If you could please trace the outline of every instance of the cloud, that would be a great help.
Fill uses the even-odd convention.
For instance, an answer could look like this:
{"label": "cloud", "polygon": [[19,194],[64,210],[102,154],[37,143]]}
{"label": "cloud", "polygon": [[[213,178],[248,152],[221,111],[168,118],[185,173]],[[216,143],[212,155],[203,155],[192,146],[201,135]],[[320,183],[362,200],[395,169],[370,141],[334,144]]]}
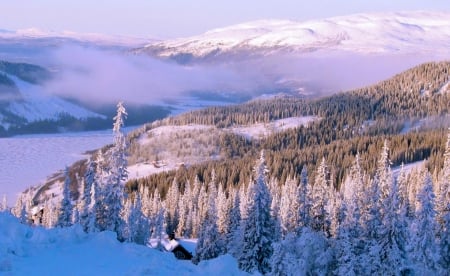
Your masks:
{"label": "cloud", "polygon": [[429,56],[411,55],[373,56],[341,53],[315,53],[299,55],[284,54],[255,58],[230,59],[225,62],[212,62],[189,65],[181,65],[173,62],[140,55],[136,56],[107,50],[101,50],[77,46],[65,46],[55,51],[49,58],[51,63],[57,64],[57,77],[45,85],[49,93],[73,98],[92,104],[112,103],[122,100],[132,103],[147,104],[155,104],[168,99],[177,99],[193,91],[221,93],[235,93],[246,96],[256,96],[263,93],[278,92],[303,88],[314,94],[332,93],[363,86],[382,80],[413,66],[431,59]]}
{"label": "cloud", "polygon": [[253,80],[252,73],[242,75],[239,71],[224,65],[182,66],[174,62],[160,60],[147,56],[136,56],[121,54],[109,51],[84,48],[76,46],[59,48],[50,58],[57,66],[56,78],[46,84],[46,89],[49,93],[68,97],[72,97],[82,101],[99,103],[114,102],[121,100],[137,103],[152,103],[181,96],[190,91],[239,91],[243,93],[248,93],[254,90],[258,84],[258,80]]}

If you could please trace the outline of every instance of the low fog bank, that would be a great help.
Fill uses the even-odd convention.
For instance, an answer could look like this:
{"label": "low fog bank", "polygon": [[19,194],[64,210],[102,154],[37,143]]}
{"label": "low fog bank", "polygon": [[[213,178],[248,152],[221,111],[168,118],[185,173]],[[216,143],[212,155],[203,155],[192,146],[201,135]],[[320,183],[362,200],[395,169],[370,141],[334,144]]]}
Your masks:
{"label": "low fog bank", "polygon": [[368,55],[344,53],[317,52],[310,54],[283,54],[257,58],[236,60],[231,58],[227,62],[200,64],[182,65],[170,60],[163,60],[145,55],[128,55],[121,53],[74,46],[67,46],[54,51],[48,58],[51,63],[56,64],[56,77],[46,84],[46,91],[51,94],[72,98],[88,104],[108,104],[123,100],[130,103],[141,104],[157,104],[162,101],[173,100],[188,95],[192,92],[206,92],[237,95],[244,97],[253,97],[269,93],[302,91],[312,95],[321,95],[338,92],[369,85],[390,77],[407,69],[424,62],[439,60],[444,58],[425,54],[418,55],[410,54]]}

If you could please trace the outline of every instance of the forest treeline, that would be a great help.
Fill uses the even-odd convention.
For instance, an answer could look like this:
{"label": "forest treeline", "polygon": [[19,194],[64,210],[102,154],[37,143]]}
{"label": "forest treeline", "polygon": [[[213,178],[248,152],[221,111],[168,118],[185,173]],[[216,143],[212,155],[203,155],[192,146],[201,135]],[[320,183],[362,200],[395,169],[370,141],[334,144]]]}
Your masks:
{"label": "forest treeline", "polygon": [[[164,195],[168,186],[175,178],[182,182],[186,180],[192,181],[196,177],[202,179],[215,170],[217,179],[227,187],[247,183],[249,179],[250,162],[260,150],[265,149],[271,177],[280,178],[282,183],[287,177],[299,176],[302,166],[307,166],[312,178],[314,178],[313,168],[323,156],[330,165],[335,186],[339,186],[343,179],[345,169],[349,167],[357,152],[360,153],[364,169],[373,174],[376,154],[381,148],[383,139],[389,138],[393,146],[391,154],[394,166],[427,159],[428,167],[441,168],[442,159],[438,153],[442,150],[444,133],[449,124],[450,92],[441,90],[449,82],[450,62],[423,64],[373,86],[314,100],[288,97],[278,97],[267,100],[258,100],[239,105],[222,107],[212,107],[165,119],[156,123],[146,125],[130,137],[138,137],[150,129],[163,125],[205,124],[215,126],[219,128],[265,122],[288,117],[314,115],[322,118],[310,124],[274,134],[260,140],[251,140],[243,142],[241,136],[230,134],[221,138],[221,149],[227,152],[227,159],[220,161],[213,161],[145,178],[129,181],[128,186],[132,191],[140,183],[157,189]],[[416,130],[407,128],[416,124],[420,126]]]}
{"label": "forest treeline", "polygon": [[[298,178],[304,165],[308,168],[310,180],[315,178],[315,168],[323,157],[329,165],[333,185],[338,188],[345,177],[345,172],[351,165],[357,153],[359,153],[362,167],[371,175],[375,174],[377,153],[382,149],[384,139],[388,139],[391,143],[390,154],[393,166],[397,166],[427,159],[426,166],[430,168],[436,168],[438,173],[443,163],[442,153],[445,142],[446,129],[421,132],[411,132],[403,135],[381,136],[369,136],[357,137],[347,140],[338,140],[326,145],[319,144],[306,146],[293,142],[290,147],[277,146],[267,147],[248,144],[246,155],[229,159],[212,161],[186,167],[182,167],[178,170],[165,172],[138,179],[134,179],[127,182],[127,189],[134,192],[140,184],[149,187],[152,193],[156,188],[163,197],[174,180],[179,183],[181,191],[187,181],[193,182],[197,178],[208,183],[210,174],[214,171],[217,182],[223,184],[226,189],[248,184],[252,173],[252,161],[256,158],[259,149],[265,149],[266,161],[269,168],[269,177],[278,178],[282,184],[288,178]],[[275,136],[268,139],[275,141],[280,141]]]}

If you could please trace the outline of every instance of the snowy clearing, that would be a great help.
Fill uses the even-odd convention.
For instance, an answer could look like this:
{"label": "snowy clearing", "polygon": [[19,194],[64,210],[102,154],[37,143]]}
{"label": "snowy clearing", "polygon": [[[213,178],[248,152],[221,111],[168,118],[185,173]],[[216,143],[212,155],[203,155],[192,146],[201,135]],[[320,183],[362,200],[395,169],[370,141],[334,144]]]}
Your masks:
{"label": "snowy clearing", "polygon": [[246,126],[240,126],[231,128],[231,131],[236,134],[241,135],[249,139],[260,139],[274,133],[301,126],[306,126],[312,122],[319,120],[319,117],[313,116],[308,116],[304,117],[294,117],[277,120],[269,123],[262,123]]}
{"label": "snowy clearing", "polygon": [[1,275],[249,275],[237,269],[237,261],[229,255],[222,256],[213,260],[202,262],[197,266],[188,261],[180,261],[175,258],[172,253],[165,253],[140,245],[129,243],[121,243],[116,240],[115,233],[107,231],[103,232],[86,234],[78,225],[68,228],[45,229],[40,227],[32,227],[20,224],[16,218],[4,212],[0,216],[0,271]]}

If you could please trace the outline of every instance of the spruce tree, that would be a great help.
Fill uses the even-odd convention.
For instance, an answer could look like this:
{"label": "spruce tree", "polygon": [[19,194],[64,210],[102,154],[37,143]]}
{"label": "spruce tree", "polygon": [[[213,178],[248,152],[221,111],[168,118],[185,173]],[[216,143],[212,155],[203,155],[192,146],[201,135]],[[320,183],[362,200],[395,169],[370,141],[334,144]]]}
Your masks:
{"label": "spruce tree", "polygon": [[398,274],[406,263],[406,251],[405,246],[407,241],[406,236],[407,228],[406,219],[400,209],[399,188],[398,190],[397,182],[393,179],[388,152],[389,150],[387,141],[385,140],[380,159],[378,162],[377,172],[375,176],[375,181],[378,181],[381,193],[380,198],[380,212],[382,223],[379,227],[377,240],[380,247],[380,252],[381,266],[379,272],[383,274]]}
{"label": "spruce tree", "polygon": [[316,176],[312,190],[311,207],[311,226],[313,230],[317,231],[321,231],[327,235],[331,234],[330,233],[330,226],[329,213],[326,207],[330,199],[330,190],[328,178],[329,172],[326,163],[325,158],[323,158],[319,166],[318,165]]}
{"label": "spruce tree", "polygon": [[298,213],[299,211],[299,229],[296,229],[298,233],[302,227],[310,227],[311,220],[310,215],[310,211],[311,205],[310,196],[311,192],[310,191],[311,187],[308,182],[307,166],[303,166],[301,173],[300,180],[298,187],[297,195],[299,202]]}
{"label": "spruce tree", "polygon": [[274,241],[274,231],[275,225],[270,213],[271,197],[267,185],[266,175],[267,171],[263,152],[262,152],[255,168],[255,180],[250,183],[248,191],[246,209],[246,215],[242,221],[242,228],[243,238],[242,251],[238,258],[238,262],[240,269],[249,272],[254,272],[258,271],[263,274],[270,273],[270,259],[272,255],[272,244]]}
{"label": "spruce tree", "polygon": [[437,206],[438,234],[440,242],[440,254],[441,258],[440,262],[443,271],[450,271],[450,130],[449,128],[446,144],[444,155],[444,165],[441,172],[439,179],[439,192],[437,200]]}
{"label": "spruce tree", "polygon": [[439,254],[435,236],[436,227],[435,220],[434,197],[433,186],[430,173],[427,171],[423,174],[422,181],[422,185],[417,196],[418,204],[414,221],[412,227],[412,236],[410,252],[412,261],[418,275],[433,275],[439,272]]}
{"label": "spruce tree", "polygon": [[69,175],[69,169],[67,166],[65,169],[65,178],[63,186],[62,196],[63,196],[62,200],[60,204],[58,222],[57,221],[57,226],[62,227],[67,227],[71,225],[73,207],[71,198],[70,193],[70,189],[71,181]]}
{"label": "spruce tree", "polygon": [[114,119],[113,129],[114,141],[113,146],[110,150],[108,163],[109,167],[109,173],[106,185],[102,185],[103,202],[106,206],[105,211],[106,211],[105,222],[105,230],[115,231],[116,233],[120,233],[123,226],[123,222],[120,215],[124,198],[124,185],[123,181],[126,180],[128,175],[127,170],[127,163],[126,152],[127,146],[125,137],[121,129],[122,129],[127,114],[122,102],[119,102],[117,106],[117,113]]}
{"label": "spruce tree", "polygon": [[91,205],[91,188],[96,178],[96,164],[92,157],[87,161],[87,166],[85,174],[82,180],[81,190],[79,202],[79,211],[80,223],[84,230],[88,232],[88,226],[90,214],[89,206]]}
{"label": "spruce tree", "polygon": [[204,219],[201,223],[199,236],[196,248],[196,253],[192,261],[197,264],[202,260],[206,260],[218,257],[220,254],[224,253],[224,245],[218,230],[217,221],[216,194],[214,171],[213,174],[212,180],[208,187],[208,206],[206,215]]}

